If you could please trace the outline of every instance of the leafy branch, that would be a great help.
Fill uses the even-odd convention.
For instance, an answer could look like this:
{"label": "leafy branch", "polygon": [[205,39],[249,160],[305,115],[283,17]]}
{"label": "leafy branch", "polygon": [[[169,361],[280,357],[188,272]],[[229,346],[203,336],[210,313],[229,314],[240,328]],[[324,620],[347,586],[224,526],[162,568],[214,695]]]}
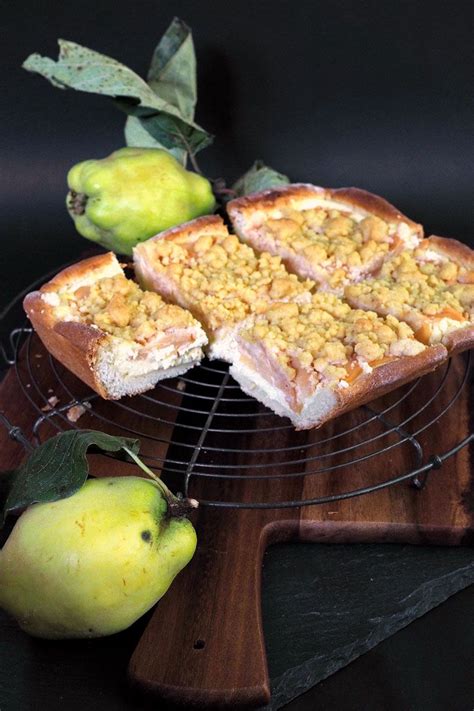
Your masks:
{"label": "leafy branch", "polygon": [[98,94],[114,99],[114,104],[128,115],[125,131],[127,145],[166,148],[185,164],[187,153],[192,163],[196,165],[195,154],[212,143],[214,137],[194,122],[194,115],[197,98],[196,77],[196,61],[191,31],[181,20],[175,17],[155,49],[146,82],[130,69],[116,60],[70,41],[59,40],[59,55],[57,61],[35,54],[29,56],[22,66],[28,71],[40,74],[58,88]]}
{"label": "leafy branch", "polygon": [[[35,54],[30,55],[22,66],[27,70],[39,74],[59,89],[74,89],[78,91],[103,95],[113,99],[114,105],[126,114],[125,137],[128,146],[161,148],[167,150],[185,165],[188,159],[196,172],[202,174],[195,155],[213,142],[213,136],[195,123],[194,117],[197,100],[196,59],[191,30],[181,19],[175,17],[154,50],[146,81],[130,69],[114,59],[72,42],[59,39],[59,55],[57,61]],[[233,197],[288,183],[288,178],[266,166],[261,161],[257,161],[229,190],[222,179],[213,182],[218,184],[216,195],[222,203]]]}

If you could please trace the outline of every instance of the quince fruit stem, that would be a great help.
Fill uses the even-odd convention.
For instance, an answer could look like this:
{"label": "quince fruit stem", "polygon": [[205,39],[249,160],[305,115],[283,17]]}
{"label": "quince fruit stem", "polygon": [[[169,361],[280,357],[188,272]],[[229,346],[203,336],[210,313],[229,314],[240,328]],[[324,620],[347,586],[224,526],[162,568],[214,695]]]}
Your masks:
{"label": "quince fruit stem", "polygon": [[162,493],[167,503],[168,508],[166,513],[171,517],[182,517],[187,515],[193,510],[197,508],[199,504],[197,500],[192,498],[184,498],[178,495],[173,494],[163,481],[131,450],[124,446],[124,450],[131,458],[149,477],[153,479]]}

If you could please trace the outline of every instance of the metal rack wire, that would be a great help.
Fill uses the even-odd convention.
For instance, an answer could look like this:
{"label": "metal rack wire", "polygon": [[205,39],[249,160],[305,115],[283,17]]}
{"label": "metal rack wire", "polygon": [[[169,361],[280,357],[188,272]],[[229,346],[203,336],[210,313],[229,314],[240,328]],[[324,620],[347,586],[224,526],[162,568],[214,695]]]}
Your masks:
{"label": "metal rack wire", "polygon": [[[187,497],[196,481],[200,483],[200,504],[212,507],[279,508],[320,504],[367,494],[408,480],[421,490],[429,472],[442,466],[444,461],[458,452],[474,439],[473,432],[444,452],[425,451],[422,436],[453,408],[468,384],[471,362],[470,353],[464,359],[462,369],[454,369],[451,360],[438,371],[435,386],[428,392],[420,386],[421,378],[393,393],[388,403],[377,409],[370,405],[358,409],[356,418],[323,428],[309,434],[296,432],[288,421],[278,417],[243,393],[228,373],[227,365],[220,362],[204,362],[179,378],[159,383],[152,392],[108,404],[72,376],[45,351],[38,351],[39,342],[26,321],[8,331],[2,351],[4,361],[14,369],[20,387],[35,413],[33,432],[35,443],[41,442],[44,425],[57,431],[84,426],[140,438],[144,459],[152,469],[180,479],[180,488]],[[382,476],[380,481],[319,497],[272,500],[272,481],[325,475],[334,476],[340,471],[352,471],[374,457],[380,459]],[[249,479],[267,484],[265,500],[224,500],[206,497],[206,481],[214,495],[219,483]],[[409,447],[411,454],[407,470],[383,473],[391,451],[401,446]],[[9,321],[19,324],[21,294],[0,314],[0,324]],[[69,414],[74,406],[83,407],[87,424],[71,421]],[[26,439],[14,424],[2,418],[14,438],[21,441]],[[51,399],[51,393],[61,392],[59,403]]]}

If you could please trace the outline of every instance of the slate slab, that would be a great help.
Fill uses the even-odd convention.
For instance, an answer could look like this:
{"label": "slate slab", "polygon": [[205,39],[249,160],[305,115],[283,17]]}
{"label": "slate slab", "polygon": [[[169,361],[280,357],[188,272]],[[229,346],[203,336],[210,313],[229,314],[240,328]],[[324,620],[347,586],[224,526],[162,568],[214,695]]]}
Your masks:
{"label": "slate slab", "polygon": [[265,711],[276,710],[444,601],[450,596],[474,582],[474,550],[470,548],[422,547],[403,545],[357,545],[283,544],[269,549],[264,558],[263,583],[263,617],[269,667],[272,684],[272,700]]}

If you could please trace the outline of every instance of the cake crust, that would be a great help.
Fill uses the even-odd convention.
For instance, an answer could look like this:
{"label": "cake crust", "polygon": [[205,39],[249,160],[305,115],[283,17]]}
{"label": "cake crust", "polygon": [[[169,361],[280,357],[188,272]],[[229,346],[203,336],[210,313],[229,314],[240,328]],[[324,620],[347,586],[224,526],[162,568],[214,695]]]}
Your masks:
{"label": "cake crust", "polygon": [[53,289],[49,288],[42,291],[32,292],[26,296],[23,304],[26,312],[35,330],[47,350],[61,363],[105,399],[109,396],[97,374],[96,366],[99,348],[110,336],[99,329],[83,324],[75,322],[56,322],[54,315],[54,308],[43,300],[42,293],[53,293]]}
{"label": "cake crust", "polygon": [[306,183],[295,183],[287,186],[281,186],[269,189],[233,200],[228,203],[227,208],[229,215],[233,221],[240,216],[247,216],[251,213],[263,210],[265,211],[275,208],[290,208],[309,203],[315,200],[328,200],[341,203],[341,205],[361,210],[385,220],[393,222],[403,222],[410,226],[419,236],[423,236],[423,227],[406,216],[384,198],[359,188],[349,187],[333,189],[321,187]]}
{"label": "cake crust", "polygon": [[[175,329],[170,329],[170,340],[172,345],[174,336],[185,340],[177,341],[175,358],[164,352],[158,341],[156,347],[152,345],[145,352],[145,363],[154,347],[157,354],[156,361],[150,363],[149,369],[126,370],[124,374],[114,369],[112,353],[117,354],[123,343],[127,348],[140,347],[140,340],[134,345],[127,336],[120,337],[120,325],[115,328],[109,325],[102,328],[95,323],[82,320],[81,311],[64,313],[61,299],[64,295],[85,290],[86,294],[98,283],[119,278],[120,287],[125,286],[126,294],[133,283],[126,279],[121,266],[112,252],[87,259],[66,268],[60,272],[41,288],[27,295],[23,302],[24,309],[38,335],[46,348],[54,357],[105,399],[116,399],[125,394],[134,395],[149,389],[158,381],[166,377],[168,372],[183,372],[197,362],[202,355],[200,348],[206,341],[204,333],[197,322],[192,323],[192,317],[184,311],[183,323],[177,323]],[[161,351],[167,360],[161,371],[160,366]],[[163,309],[174,309],[178,307],[163,304]],[[161,300],[154,294],[150,297],[158,301],[161,310]],[[121,296],[114,292],[109,307],[114,299]],[[133,358],[136,354],[127,351],[127,357]],[[120,317],[120,309],[116,306],[116,312]],[[138,286],[132,285],[136,291],[140,292]],[[182,341],[184,350],[179,350]]]}

